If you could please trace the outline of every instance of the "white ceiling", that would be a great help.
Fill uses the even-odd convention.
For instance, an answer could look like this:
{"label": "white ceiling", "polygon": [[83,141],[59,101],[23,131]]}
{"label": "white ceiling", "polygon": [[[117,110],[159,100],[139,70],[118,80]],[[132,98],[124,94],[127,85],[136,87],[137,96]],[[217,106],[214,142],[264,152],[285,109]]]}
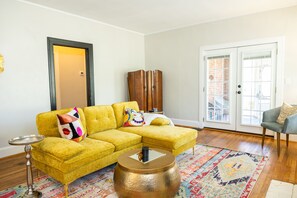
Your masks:
{"label": "white ceiling", "polygon": [[70,13],[116,26],[144,34],[149,34],[192,25],[229,18],[275,9],[297,5],[297,0],[20,0],[26,2],[28,2]]}

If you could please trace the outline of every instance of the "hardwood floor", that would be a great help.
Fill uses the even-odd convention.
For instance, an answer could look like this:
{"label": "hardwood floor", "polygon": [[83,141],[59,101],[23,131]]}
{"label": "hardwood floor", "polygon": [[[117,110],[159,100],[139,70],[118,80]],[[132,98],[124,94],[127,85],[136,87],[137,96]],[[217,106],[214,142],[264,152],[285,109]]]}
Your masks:
{"label": "hardwood floor", "polygon": [[[285,141],[281,141],[281,152],[279,157],[277,157],[276,140],[270,137],[266,137],[263,151],[261,147],[261,136],[225,131],[209,129],[200,130],[197,140],[198,143],[213,146],[226,148],[234,150],[247,152],[255,154],[264,155],[270,157],[252,192],[250,197],[265,197],[266,192],[272,179],[293,183],[297,183],[297,143],[291,141],[287,149]],[[26,182],[25,154],[23,153],[17,155],[1,159],[0,160],[0,190],[2,190]],[[36,177],[36,169],[34,172],[34,177]]]}
{"label": "hardwood floor", "polygon": [[[0,190],[3,190],[26,182],[26,164],[25,153],[21,153],[19,154],[0,159]],[[33,171],[33,176],[36,177],[37,175],[37,171],[33,166],[32,173]],[[42,174],[40,170],[39,172],[40,176]]]}

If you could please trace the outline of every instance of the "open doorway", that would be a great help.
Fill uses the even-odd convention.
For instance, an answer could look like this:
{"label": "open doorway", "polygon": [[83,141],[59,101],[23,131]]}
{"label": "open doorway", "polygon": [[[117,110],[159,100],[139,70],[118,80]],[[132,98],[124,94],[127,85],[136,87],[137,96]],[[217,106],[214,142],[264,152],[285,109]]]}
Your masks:
{"label": "open doorway", "polygon": [[92,44],[78,42],[59,39],[53,38],[48,37],[48,49],[49,67],[51,106],[52,110],[67,108],[72,107],[80,107],[91,106],[95,104],[94,99],[94,88],[93,65],[93,53]]}

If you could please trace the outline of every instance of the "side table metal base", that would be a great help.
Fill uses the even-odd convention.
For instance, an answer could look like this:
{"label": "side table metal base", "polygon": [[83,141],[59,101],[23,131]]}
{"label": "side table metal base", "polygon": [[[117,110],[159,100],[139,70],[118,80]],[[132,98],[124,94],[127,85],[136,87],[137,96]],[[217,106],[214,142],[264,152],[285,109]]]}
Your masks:
{"label": "side table metal base", "polygon": [[42,196],[42,193],[34,190],[33,183],[33,178],[31,162],[31,146],[30,144],[39,142],[43,140],[45,136],[41,135],[26,135],[24,136],[20,136],[9,140],[8,143],[11,145],[25,145],[24,152],[25,150],[26,156],[26,160],[27,158],[26,165],[27,185],[28,189],[23,196],[23,197],[30,198],[38,198]]}
{"label": "side table metal base", "polygon": [[42,193],[38,191],[33,191],[33,192],[29,194],[29,193],[28,189],[23,196],[25,198],[41,198],[42,197]]}

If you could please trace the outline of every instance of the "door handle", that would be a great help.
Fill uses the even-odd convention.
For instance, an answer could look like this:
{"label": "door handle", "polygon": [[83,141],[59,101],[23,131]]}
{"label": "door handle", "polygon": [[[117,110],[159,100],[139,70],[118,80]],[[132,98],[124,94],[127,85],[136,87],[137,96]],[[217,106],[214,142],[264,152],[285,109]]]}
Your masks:
{"label": "door handle", "polygon": [[241,91],[237,91],[237,94],[241,94]]}

